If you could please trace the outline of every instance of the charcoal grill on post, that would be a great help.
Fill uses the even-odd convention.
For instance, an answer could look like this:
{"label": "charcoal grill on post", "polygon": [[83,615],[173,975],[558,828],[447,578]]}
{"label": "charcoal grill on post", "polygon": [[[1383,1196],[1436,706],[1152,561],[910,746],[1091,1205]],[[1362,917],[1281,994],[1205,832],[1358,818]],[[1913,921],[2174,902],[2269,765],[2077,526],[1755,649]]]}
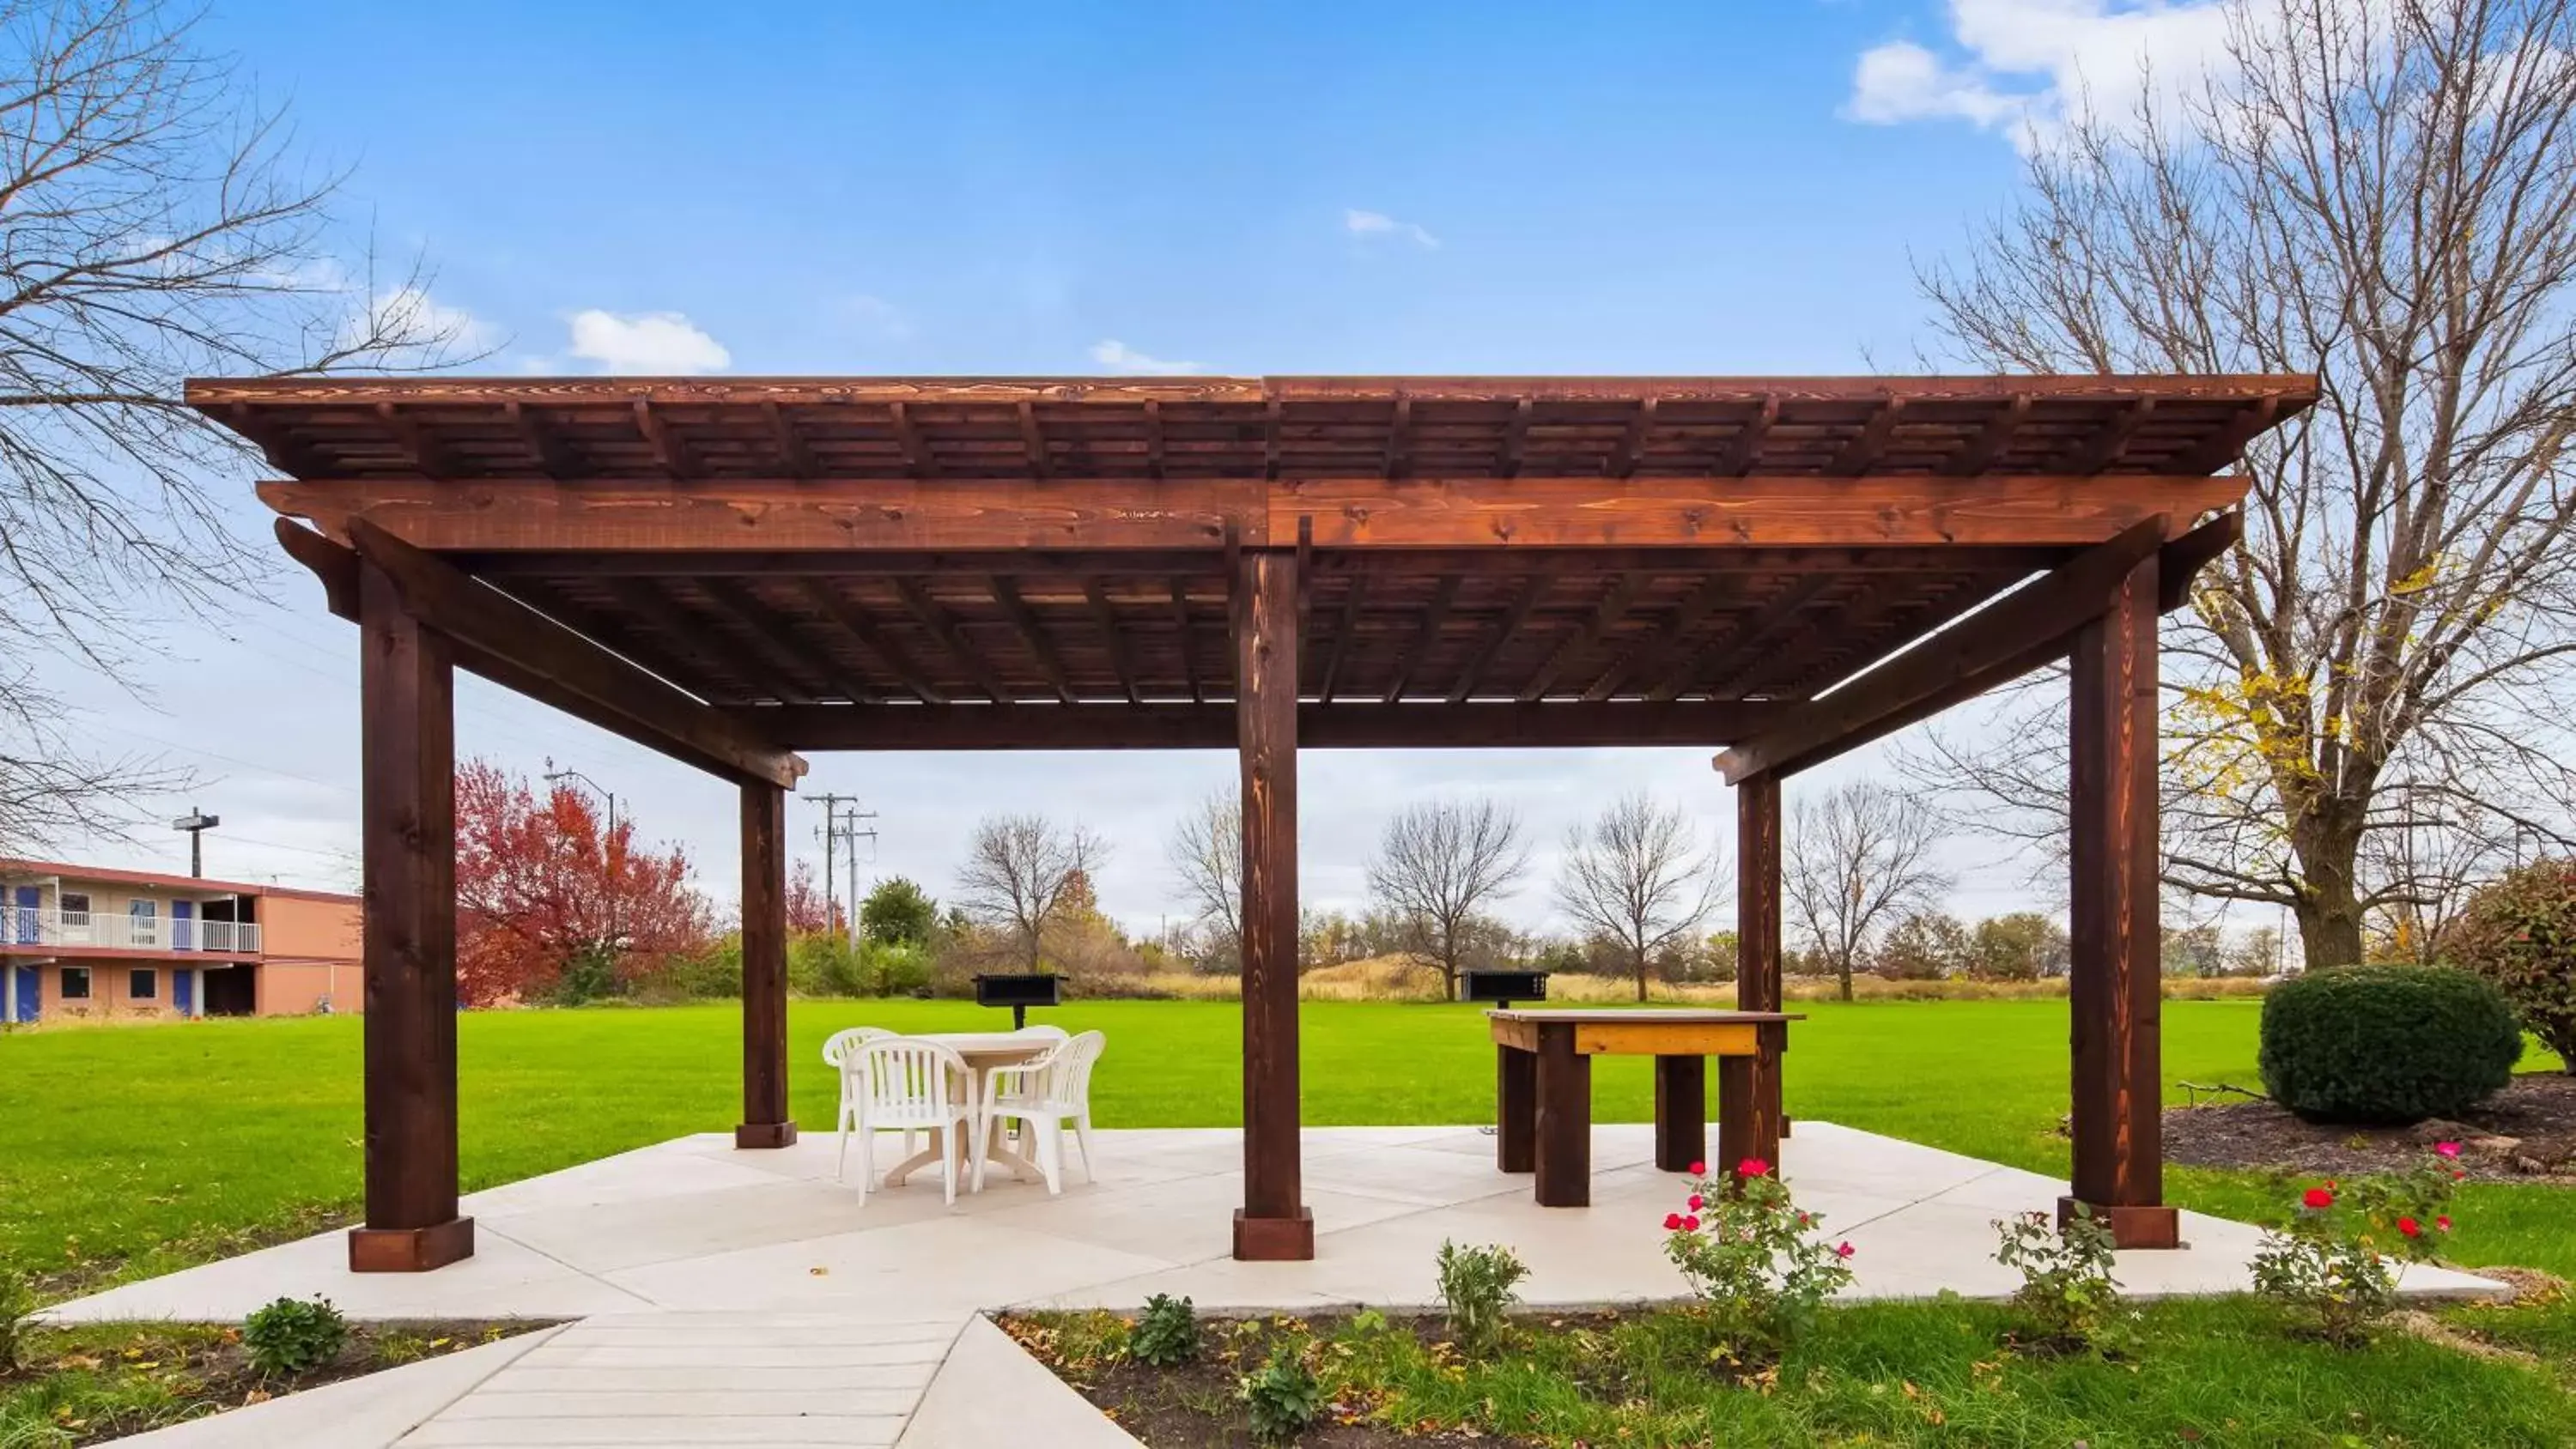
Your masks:
{"label": "charcoal grill on post", "polygon": [[1463,973],[1462,990],[1465,1002],[1488,1003],[1509,1010],[1516,1001],[1545,1001],[1548,973],[1543,971],[1509,970],[1473,970]]}
{"label": "charcoal grill on post", "polygon": [[1007,1007],[1013,1011],[1014,1030],[1024,1029],[1026,1009],[1033,1006],[1053,1007],[1060,1003],[1060,977],[1047,973],[1011,973],[1007,974],[979,974],[974,977],[975,999],[980,1006]]}

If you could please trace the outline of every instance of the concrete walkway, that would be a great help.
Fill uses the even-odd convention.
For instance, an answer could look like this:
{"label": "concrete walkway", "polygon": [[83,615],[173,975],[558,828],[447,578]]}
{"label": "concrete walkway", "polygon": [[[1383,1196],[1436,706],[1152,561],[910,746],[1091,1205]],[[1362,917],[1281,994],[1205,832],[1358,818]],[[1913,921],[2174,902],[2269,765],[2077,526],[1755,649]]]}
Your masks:
{"label": "concrete walkway", "polygon": [[[1434,1256],[1442,1241],[1510,1244],[1532,1269],[1523,1296],[1533,1308],[1574,1307],[1676,1296],[1681,1286],[1662,1249],[1661,1220],[1687,1188],[1652,1166],[1650,1126],[1596,1127],[1592,1208],[1539,1209],[1528,1178],[1495,1170],[1493,1137],[1470,1127],[1324,1128],[1305,1133],[1305,1195],[1318,1229],[1317,1258],[1307,1263],[1236,1263],[1229,1254],[1231,1209],[1240,1202],[1240,1137],[1230,1129],[1099,1132],[1098,1181],[1049,1198],[1041,1185],[1001,1180],[947,1208],[932,1178],[871,1195],[865,1207],[833,1177],[834,1141],[825,1134],[780,1151],[738,1151],[720,1134],[684,1138],[469,1196],[480,1248],[475,1258],[428,1275],[349,1275],[337,1232],[111,1290],[52,1310],[54,1320],[237,1320],[274,1297],[323,1295],[357,1318],[531,1317],[584,1319],[453,1389],[391,1439],[261,1437],[261,1449],[307,1442],[357,1446],[642,1443],[893,1443],[951,1339],[980,1310],[1032,1305],[1132,1308],[1156,1291],[1190,1295],[1203,1311],[1434,1306]],[[1992,1261],[1995,1218],[2052,1208],[2062,1185],[2039,1175],[1823,1122],[1801,1121],[1783,1151],[1785,1174],[1830,1237],[1855,1245],[1853,1297],[2005,1296],[2018,1280]],[[2138,1297],[2244,1291],[2256,1229],[2186,1213],[2183,1251],[2122,1254],[2118,1277]],[[2502,1295],[2500,1286],[2461,1274],[2415,1268],[2404,1281],[2411,1294]],[[453,1366],[462,1355],[360,1380],[352,1389]],[[149,1437],[137,1442],[200,1447],[230,1441]]]}

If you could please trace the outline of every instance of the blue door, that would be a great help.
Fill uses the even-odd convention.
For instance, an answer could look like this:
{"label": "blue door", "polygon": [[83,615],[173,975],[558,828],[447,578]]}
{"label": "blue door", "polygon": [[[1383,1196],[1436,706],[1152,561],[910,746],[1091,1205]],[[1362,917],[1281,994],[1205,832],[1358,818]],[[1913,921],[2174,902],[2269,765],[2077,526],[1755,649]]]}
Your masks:
{"label": "blue door", "polygon": [[23,965],[15,968],[17,989],[16,996],[17,1020],[22,1023],[37,1021],[39,1012],[40,974],[36,967]]}
{"label": "blue door", "polygon": [[[193,902],[179,901],[171,904],[171,925],[172,933],[171,950],[195,950],[193,935]],[[183,999],[182,1010],[186,1006]]]}
{"label": "blue door", "polygon": [[39,928],[38,909],[41,896],[39,887],[22,885],[16,888],[16,907],[12,914],[14,918],[14,942],[21,944],[33,944],[39,941]]}
{"label": "blue door", "polygon": [[193,1015],[193,1005],[194,985],[197,974],[196,970],[184,967],[174,967],[171,973],[172,983],[172,1002],[177,1014],[184,1017]]}

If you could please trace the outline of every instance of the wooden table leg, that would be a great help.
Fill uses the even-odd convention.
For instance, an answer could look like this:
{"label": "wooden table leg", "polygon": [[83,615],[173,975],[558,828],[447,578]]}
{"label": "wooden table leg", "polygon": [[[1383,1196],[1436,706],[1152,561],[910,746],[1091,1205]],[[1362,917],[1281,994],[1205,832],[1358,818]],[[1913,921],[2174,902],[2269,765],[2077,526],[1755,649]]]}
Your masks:
{"label": "wooden table leg", "polygon": [[1529,1173],[1535,1169],[1536,1137],[1536,1055],[1512,1046],[1497,1044],[1497,1166],[1504,1173]]}
{"label": "wooden table leg", "polygon": [[1655,1161],[1660,1171],[1686,1173],[1706,1159],[1706,1114],[1705,1059],[1699,1056],[1658,1055],[1654,1064]]}
{"label": "wooden table leg", "polygon": [[1545,1207],[1581,1207],[1589,1205],[1589,1164],[1591,1057],[1574,1051],[1573,1027],[1551,1023],[1542,1027],[1535,1067],[1536,1202]]}

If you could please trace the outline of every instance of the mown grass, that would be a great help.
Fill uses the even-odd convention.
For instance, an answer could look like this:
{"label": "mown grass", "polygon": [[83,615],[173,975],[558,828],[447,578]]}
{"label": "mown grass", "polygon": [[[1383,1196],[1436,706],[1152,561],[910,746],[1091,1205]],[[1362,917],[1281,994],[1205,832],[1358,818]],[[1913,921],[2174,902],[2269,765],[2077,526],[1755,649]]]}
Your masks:
{"label": "mown grass", "polygon": [[[147,1030],[51,1029],[0,1036],[0,1246],[60,1290],[219,1256],[257,1238],[308,1229],[355,1206],[360,1185],[359,1025],[353,1017],[178,1024]],[[739,1011],[729,1004],[670,1008],[468,1013],[460,1023],[463,1170],[468,1188],[497,1184],[686,1133],[728,1129],[739,1117]],[[2062,1000],[1802,1005],[1809,1019],[1793,1030],[1785,1090],[1792,1115],[1832,1120],[2054,1174],[2066,1171],[2067,1013]],[[1487,1121],[1491,1115],[1492,1049],[1472,1007],[1318,1002],[1303,1007],[1304,1113],[1311,1124]],[[1101,1028],[1111,1045],[1093,1091],[1102,1126],[1225,1126],[1239,1122],[1239,1009],[1228,1002],[1101,1002],[1072,1004],[1045,1017],[1070,1029]],[[2465,1196],[2451,1250],[2463,1263],[2516,1262],[2576,1276],[2576,1234],[2565,1225],[2576,1194],[2545,1186],[2477,1185]],[[795,1112],[813,1128],[831,1121],[834,1085],[818,1063],[829,1032],[863,1022],[905,1031],[991,1028],[997,1014],[961,1002],[800,1001],[790,1010]],[[2166,1081],[2253,1083],[2257,1001],[2171,1001],[2163,1013]],[[2173,1194],[2186,1204],[2250,1219],[2276,1214],[2286,1195],[2256,1174],[2176,1170]],[[1595,1107],[1601,1120],[1645,1121],[1652,1107],[1647,1062],[1613,1057],[1598,1064]]]}
{"label": "mown grass", "polygon": [[2015,1352],[2009,1311],[1994,1305],[1926,1301],[1831,1308],[1773,1370],[1749,1376],[1713,1356],[1709,1323],[1691,1309],[1522,1321],[1502,1351],[1480,1362],[1458,1356],[1437,1332],[1358,1320],[1210,1325],[1204,1366],[1179,1377],[1116,1369],[1124,1324],[1104,1314],[1031,1314],[1009,1325],[1072,1380],[1127,1403],[1136,1418],[1151,1404],[1233,1420],[1240,1414],[1210,1389],[1282,1348],[1302,1355],[1324,1382],[1333,1420],[1419,1432],[1443,1428],[1548,1445],[1682,1446],[1703,1444],[2116,1446],[2192,1444],[2266,1446],[2401,1445],[2424,1449],[2576,1443],[2576,1402],[2528,1364],[2473,1356],[2391,1331],[2356,1351],[2303,1338],[2269,1305],[2244,1298],[2157,1303],[2143,1308],[2119,1358]]}

